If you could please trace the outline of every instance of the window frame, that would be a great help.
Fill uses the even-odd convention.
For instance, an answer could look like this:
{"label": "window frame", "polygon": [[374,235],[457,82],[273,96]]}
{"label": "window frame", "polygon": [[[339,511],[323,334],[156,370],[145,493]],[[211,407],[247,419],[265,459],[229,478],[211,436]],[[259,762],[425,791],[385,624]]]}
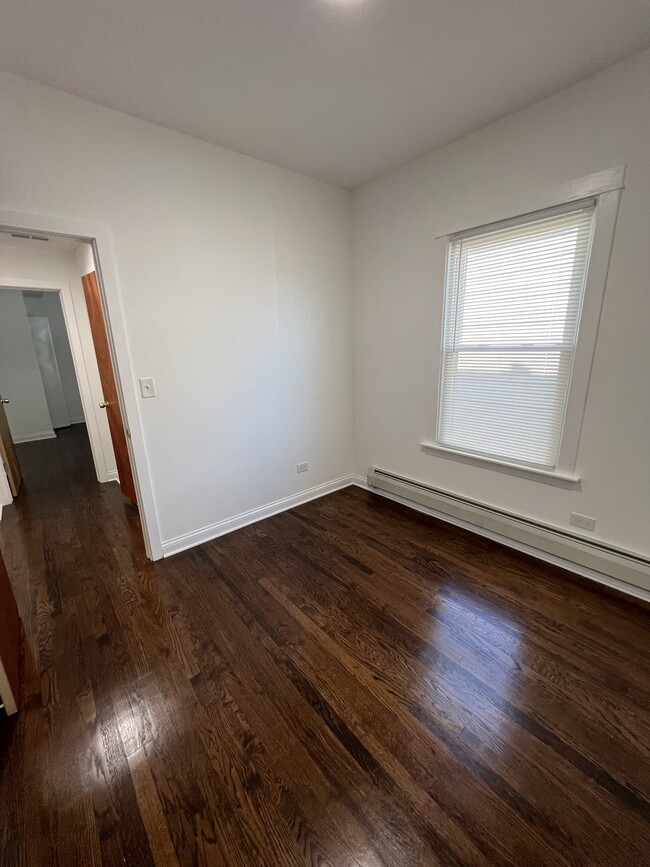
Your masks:
{"label": "window frame", "polygon": [[[432,428],[433,436],[421,442],[421,448],[426,453],[459,460],[529,478],[570,487],[579,485],[580,477],[576,470],[580,440],[603,303],[621,193],[624,186],[625,166],[620,166],[570,183],[549,194],[543,194],[530,202],[531,206],[518,214],[440,236],[435,241],[445,243],[443,284],[444,288],[438,309],[440,326],[434,348],[437,375],[434,383]],[[586,273],[584,292],[560,438],[557,462],[554,468],[538,468],[522,462],[507,460],[453,448],[438,441],[441,410],[440,402],[442,389],[445,314],[448,288],[448,269],[451,240],[517,225],[573,208],[590,200],[596,200],[591,250]]]}

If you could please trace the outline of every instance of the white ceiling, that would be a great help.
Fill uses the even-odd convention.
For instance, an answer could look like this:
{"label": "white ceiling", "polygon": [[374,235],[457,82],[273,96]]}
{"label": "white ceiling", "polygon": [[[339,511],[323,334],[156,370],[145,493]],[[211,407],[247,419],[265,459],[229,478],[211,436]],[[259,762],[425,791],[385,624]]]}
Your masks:
{"label": "white ceiling", "polygon": [[650,45],[650,2],[646,0],[181,0],[4,0],[0,36],[0,64],[8,70],[197,137],[347,187],[352,188]]}

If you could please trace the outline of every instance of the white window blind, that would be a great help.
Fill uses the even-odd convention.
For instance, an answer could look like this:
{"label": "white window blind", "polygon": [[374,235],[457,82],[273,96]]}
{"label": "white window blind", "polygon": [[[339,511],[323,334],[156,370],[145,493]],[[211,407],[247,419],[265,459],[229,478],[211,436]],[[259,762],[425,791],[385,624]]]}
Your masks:
{"label": "white window blind", "polygon": [[440,399],[438,418],[438,441],[443,447],[546,469],[556,468],[594,225],[595,201],[566,210],[526,219],[525,223],[483,230],[451,239],[448,257]]}

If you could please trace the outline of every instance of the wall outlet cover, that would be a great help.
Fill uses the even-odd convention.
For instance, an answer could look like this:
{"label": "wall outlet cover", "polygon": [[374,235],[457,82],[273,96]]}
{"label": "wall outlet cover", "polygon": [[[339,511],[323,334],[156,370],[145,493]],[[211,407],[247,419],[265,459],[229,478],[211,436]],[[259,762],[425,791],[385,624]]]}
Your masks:
{"label": "wall outlet cover", "polygon": [[594,531],[596,524],[596,519],[591,517],[582,515],[577,513],[571,513],[570,520],[571,525],[573,525],[581,529],[589,531]]}
{"label": "wall outlet cover", "polygon": [[309,466],[308,462],[297,463],[296,469],[297,473],[303,473],[308,471],[309,467]]}

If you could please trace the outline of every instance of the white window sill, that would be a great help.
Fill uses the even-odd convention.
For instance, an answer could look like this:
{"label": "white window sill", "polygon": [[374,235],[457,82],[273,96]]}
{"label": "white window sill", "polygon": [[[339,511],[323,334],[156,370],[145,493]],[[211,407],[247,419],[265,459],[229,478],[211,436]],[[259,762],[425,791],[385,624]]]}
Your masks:
{"label": "white window sill", "polygon": [[419,444],[424,452],[430,454],[501,471],[505,473],[566,488],[578,488],[581,481],[580,477],[566,472],[537,469],[499,459],[480,456],[474,454],[448,448],[432,441],[424,441]]}

